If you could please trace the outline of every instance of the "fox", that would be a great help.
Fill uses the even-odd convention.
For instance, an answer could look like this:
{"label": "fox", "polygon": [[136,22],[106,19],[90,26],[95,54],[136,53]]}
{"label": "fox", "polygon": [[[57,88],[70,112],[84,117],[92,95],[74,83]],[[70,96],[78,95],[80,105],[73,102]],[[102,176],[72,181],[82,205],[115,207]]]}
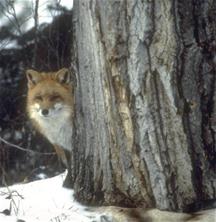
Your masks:
{"label": "fox", "polygon": [[74,117],[74,85],[72,79],[72,74],[70,70],[66,68],[63,68],[55,72],[39,72],[35,70],[31,69],[26,70],[27,84],[28,88],[27,93],[27,113],[33,125],[39,133],[40,133],[53,145],[58,156],[66,166],[69,171],[70,167],[69,165],[70,163],[69,153],[71,152],[72,146],[73,121]]}

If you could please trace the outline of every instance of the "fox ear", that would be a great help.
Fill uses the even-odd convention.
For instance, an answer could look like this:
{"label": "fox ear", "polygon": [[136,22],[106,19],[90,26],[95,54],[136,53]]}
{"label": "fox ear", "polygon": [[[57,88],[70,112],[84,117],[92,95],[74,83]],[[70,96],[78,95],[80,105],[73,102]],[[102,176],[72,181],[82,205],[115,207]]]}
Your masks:
{"label": "fox ear", "polygon": [[37,71],[30,69],[26,71],[26,75],[28,82],[28,86],[29,88],[37,84],[40,80],[40,75]]}
{"label": "fox ear", "polygon": [[72,82],[72,78],[70,70],[66,68],[63,68],[58,71],[57,72],[55,75],[55,77],[58,81],[59,83],[64,84],[71,84]]}

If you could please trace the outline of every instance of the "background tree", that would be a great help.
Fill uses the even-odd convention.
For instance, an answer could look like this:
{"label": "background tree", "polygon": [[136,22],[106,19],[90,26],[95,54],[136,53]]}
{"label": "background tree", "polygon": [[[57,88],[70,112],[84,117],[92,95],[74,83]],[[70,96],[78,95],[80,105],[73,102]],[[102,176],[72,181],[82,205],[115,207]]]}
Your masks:
{"label": "background tree", "polygon": [[85,203],[100,204],[118,204],[128,206],[154,206],[164,209],[181,209],[187,204],[194,201],[203,200],[216,197],[215,165],[216,161],[215,151],[216,127],[215,55],[216,49],[215,33],[216,29],[216,2],[212,0],[201,1],[185,0],[164,1],[146,0],[117,0],[113,1],[99,0],[74,0],[74,21],[76,26],[74,37],[73,57],[77,66],[78,82],[76,98],[76,113],[74,143],[72,155],[72,168],[75,193],[78,199]]}

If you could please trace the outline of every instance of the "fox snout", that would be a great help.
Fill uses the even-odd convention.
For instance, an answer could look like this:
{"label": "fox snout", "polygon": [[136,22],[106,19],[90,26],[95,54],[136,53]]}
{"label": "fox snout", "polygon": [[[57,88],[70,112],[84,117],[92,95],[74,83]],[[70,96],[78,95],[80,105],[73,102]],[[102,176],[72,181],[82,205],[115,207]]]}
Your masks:
{"label": "fox snout", "polygon": [[48,107],[40,105],[41,104],[35,103],[37,104],[34,104],[32,108],[33,108],[33,109],[39,116],[44,117],[49,117],[53,116],[59,112],[63,107],[64,106],[60,103],[57,103],[52,106],[53,107]]}
{"label": "fox snout", "polygon": [[43,109],[42,108],[41,113],[43,116],[48,116],[49,112],[49,109]]}

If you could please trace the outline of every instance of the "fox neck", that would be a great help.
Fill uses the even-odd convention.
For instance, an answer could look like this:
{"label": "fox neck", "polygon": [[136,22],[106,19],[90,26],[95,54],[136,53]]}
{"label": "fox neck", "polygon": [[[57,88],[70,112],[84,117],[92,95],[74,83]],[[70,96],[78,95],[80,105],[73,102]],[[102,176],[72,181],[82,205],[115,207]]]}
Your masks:
{"label": "fox neck", "polygon": [[40,132],[54,145],[57,145],[69,151],[71,151],[72,145],[72,122],[70,117],[64,118],[66,117],[59,116],[54,119],[50,118],[40,118],[34,119],[38,127]]}

